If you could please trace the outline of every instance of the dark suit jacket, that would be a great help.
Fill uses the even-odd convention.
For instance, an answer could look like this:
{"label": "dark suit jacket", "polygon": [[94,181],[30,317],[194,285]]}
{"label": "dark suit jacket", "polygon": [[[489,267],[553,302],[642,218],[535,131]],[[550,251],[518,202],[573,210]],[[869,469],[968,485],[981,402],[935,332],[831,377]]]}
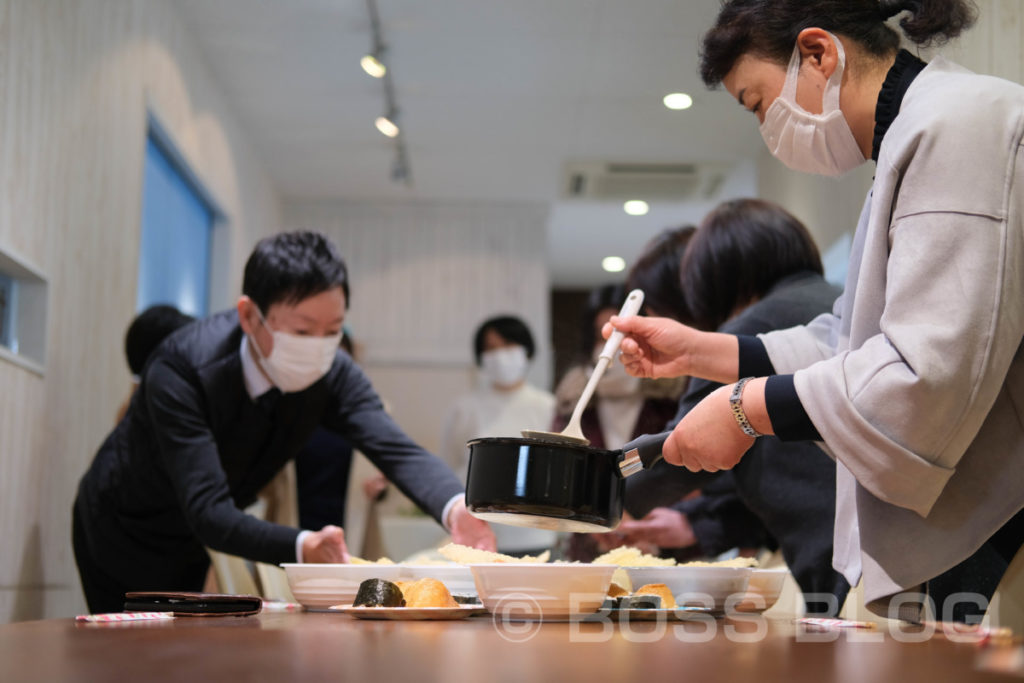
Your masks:
{"label": "dark suit jacket", "polygon": [[[842,604],[849,587],[845,580],[832,569],[832,550],[835,509],[835,463],[812,442],[783,442],[772,436],[760,437],[731,472],[741,501],[759,517],[768,531],[777,541],[792,573],[804,593],[834,594]],[[734,334],[756,334],[806,323],[821,313],[829,311],[840,291],[812,272],[788,277],[781,281],[763,298],[726,323],[719,331]],[[663,463],[627,479],[626,508],[636,516],[645,514],[655,507],[668,506],[717,475],[705,472],[695,473]],[[702,399],[721,385],[694,378],[682,400],[672,427]]]}
{"label": "dark suit jacket", "polygon": [[196,322],[171,335],[152,355],[126,415],[102,445],[80,484],[75,507],[92,556],[106,571],[126,582],[152,586],[154,575],[173,579],[187,574],[181,568],[206,563],[203,546],[268,563],[293,562],[298,530],[262,521],[241,511],[255,500],[259,490],[301,449],[317,425],[340,434],[366,455],[413,501],[439,520],[445,503],[464,489],[455,474],[440,460],[412,442],[388,416],[367,378],[346,353],[339,350],[327,375],[304,391],[282,395],[270,412],[250,399],[245,389],[239,349],[243,335],[235,312],[229,311]]}

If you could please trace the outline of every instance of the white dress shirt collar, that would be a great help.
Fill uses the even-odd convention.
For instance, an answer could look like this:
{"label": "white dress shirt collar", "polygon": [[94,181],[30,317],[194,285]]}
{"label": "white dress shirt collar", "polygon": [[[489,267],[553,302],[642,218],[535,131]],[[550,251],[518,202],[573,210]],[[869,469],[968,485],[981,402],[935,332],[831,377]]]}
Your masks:
{"label": "white dress shirt collar", "polygon": [[249,348],[249,340],[247,335],[243,335],[240,349],[243,377],[246,390],[250,398],[254,400],[275,386],[268,380],[260,369]]}

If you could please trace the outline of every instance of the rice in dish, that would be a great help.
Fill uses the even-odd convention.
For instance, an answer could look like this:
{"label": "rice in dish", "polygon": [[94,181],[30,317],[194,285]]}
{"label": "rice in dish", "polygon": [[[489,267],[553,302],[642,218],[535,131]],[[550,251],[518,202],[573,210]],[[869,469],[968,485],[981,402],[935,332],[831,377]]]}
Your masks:
{"label": "rice in dish", "polygon": [[710,567],[726,567],[749,568],[757,567],[759,563],[756,558],[746,557],[737,557],[730,559],[713,562],[699,561],[693,561],[680,564],[679,566]]}
{"label": "rice in dish", "polygon": [[676,566],[676,561],[671,558],[661,558],[643,553],[640,549],[629,546],[620,546],[594,559],[591,564],[611,564],[620,566]]}
{"label": "rice in dish", "polygon": [[531,556],[517,557],[456,544],[450,543],[438,549],[438,553],[456,563],[465,564],[508,563],[547,563],[550,558],[550,551],[545,551],[538,556]]}
{"label": "rice in dish", "polygon": [[381,558],[375,561],[366,560],[366,559],[350,555],[349,558],[349,564],[358,565],[378,564],[381,565],[391,565],[395,564],[392,560],[386,557]]}

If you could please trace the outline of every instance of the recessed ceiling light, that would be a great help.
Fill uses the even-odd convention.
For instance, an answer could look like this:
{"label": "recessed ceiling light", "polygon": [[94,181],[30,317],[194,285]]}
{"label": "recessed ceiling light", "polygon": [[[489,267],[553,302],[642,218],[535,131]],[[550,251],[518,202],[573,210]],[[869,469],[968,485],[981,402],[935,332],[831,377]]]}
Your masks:
{"label": "recessed ceiling light", "polygon": [[615,273],[622,272],[625,268],[625,261],[623,258],[616,256],[607,256],[602,261],[602,267],[606,272]]}
{"label": "recessed ceiling light", "polygon": [[375,78],[382,78],[386,73],[387,69],[385,65],[378,59],[376,55],[368,54],[361,58],[360,63],[361,66],[366,73]]}
{"label": "recessed ceiling light", "polygon": [[683,93],[670,93],[663,98],[663,102],[666,107],[672,110],[682,110],[690,108],[693,103],[692,97],[690,95]]}
{"label": "recessed ceiling light", "polygon": [[394,122],[387,117],[381,116],[375,120],[375,124],[378,130],[387,137],[394,138],[399,134],[399,128]]}
{"label": "recessed ceiling light", "polygon": [[629,200],[624,203],[623,208],[628,215],[635,216],[641,216],[647,214],[649,210],[649,206],[647,202],[642,200]]}

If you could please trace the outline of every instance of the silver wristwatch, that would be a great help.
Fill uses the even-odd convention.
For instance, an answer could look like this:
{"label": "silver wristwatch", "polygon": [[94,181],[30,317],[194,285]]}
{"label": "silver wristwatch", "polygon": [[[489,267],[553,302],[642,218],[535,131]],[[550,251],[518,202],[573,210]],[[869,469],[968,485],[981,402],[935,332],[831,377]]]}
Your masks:
{"label": "silver wristwatch", "polygon": [[735,383],[729,399],[731,410],[741,430],[748,436],[756,438],[764,435],[755,430],[750,423],[742,407],[742,395],[745,385],[754,377],[746,377]]}

